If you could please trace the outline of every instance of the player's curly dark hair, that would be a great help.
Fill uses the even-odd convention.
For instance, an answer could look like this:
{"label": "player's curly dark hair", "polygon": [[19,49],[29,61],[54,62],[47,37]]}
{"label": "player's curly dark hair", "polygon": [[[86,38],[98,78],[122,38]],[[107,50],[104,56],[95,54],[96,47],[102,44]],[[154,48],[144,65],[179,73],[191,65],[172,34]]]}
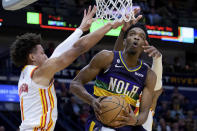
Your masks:
{"label": "player's curly dark hair", "polygon": [[148,33],[146,28],[145,25],[146,24],[140,23],[139,22],[137,23],[134,25],[133,25],[128,29],[127,30],[124,35],[124,38],[126,38],[129,31],[134,28],[136,27],[140,28],[145,32],[146,36],[146,40],[149,41]]}
{"label": "player's curly dark hair", "polygon": [[25,66],[27,64],[28,60],[28,55],[33,52],[37,44],[38,45],[42,45],[42,39],[40,34],[30,33],[26,33],[26,34],[19,36],[17,36],[15,41],[13,43],[10,48],[10,51],[11,59],[16,66]]}

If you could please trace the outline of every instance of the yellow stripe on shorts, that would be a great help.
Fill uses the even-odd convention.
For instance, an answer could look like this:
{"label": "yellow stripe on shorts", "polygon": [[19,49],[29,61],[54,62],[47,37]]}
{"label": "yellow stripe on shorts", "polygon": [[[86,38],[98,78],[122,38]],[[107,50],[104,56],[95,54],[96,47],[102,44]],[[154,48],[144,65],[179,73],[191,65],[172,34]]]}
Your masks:
{"label": "yellow stripe on shorts", "polygon": [[90,125],[89,131],[93,131],[95,124],[95,122],[93,120]]}

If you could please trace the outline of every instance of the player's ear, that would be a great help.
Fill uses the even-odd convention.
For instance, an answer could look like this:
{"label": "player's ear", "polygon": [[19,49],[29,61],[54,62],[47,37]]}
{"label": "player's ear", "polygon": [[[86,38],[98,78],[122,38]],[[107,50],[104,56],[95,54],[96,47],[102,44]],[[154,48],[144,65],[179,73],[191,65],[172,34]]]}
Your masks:
{"label": "player's ear", "polygon": [[28,56],[29,61],[31,62],[35,61],[35,58],[33,54],[31,52]]}

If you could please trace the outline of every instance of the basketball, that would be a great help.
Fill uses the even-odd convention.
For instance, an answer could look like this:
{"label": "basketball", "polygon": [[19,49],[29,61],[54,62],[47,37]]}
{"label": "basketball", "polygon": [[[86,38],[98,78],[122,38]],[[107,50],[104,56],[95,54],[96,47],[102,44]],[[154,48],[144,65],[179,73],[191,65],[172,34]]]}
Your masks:
{"label": "basketball", "polygon": [[118,96],[110,96],[102,98],[100,102],[101,106],[101,109],[102,113],[100,115],[100,121],[104,124],[108,126],[114,127],[113,123],[112,125],[111,123],[117,120],[117,116],[120,115],[124,115],[123,110],[124,109],[130,113],[130,107],[128,106],[131,106],[127,103],[126,102],[123,98],[124,97]]}

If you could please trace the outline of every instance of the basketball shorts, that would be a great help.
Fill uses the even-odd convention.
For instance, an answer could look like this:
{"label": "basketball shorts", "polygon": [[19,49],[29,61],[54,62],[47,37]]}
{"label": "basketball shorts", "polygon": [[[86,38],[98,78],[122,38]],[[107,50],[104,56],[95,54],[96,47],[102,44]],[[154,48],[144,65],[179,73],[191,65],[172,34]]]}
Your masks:
{"label": "basketball shorts", "polygon": [[[30,127],[21,127],[20,125],[20,131],[44,131],[45,129],[38,128],[34,127],[36,128]],[[54,131],[54,130],[56,123],[53,123],[53,124],[50,129],[46,130],[49,131]]]}
{"label": "basketball shorts", "polygon": [[85,130],[86,131],[147,131],[141,126],[126,126],[119,128],[114,128],[108,127],[104,125],[99,121],[97,120],[95,115],[93,114],[91,115],[90,115],[86,123]]}

